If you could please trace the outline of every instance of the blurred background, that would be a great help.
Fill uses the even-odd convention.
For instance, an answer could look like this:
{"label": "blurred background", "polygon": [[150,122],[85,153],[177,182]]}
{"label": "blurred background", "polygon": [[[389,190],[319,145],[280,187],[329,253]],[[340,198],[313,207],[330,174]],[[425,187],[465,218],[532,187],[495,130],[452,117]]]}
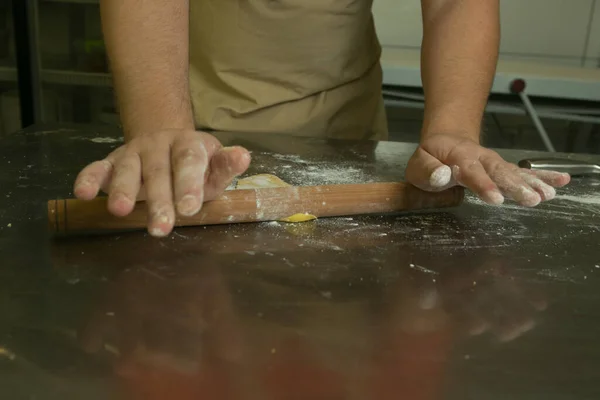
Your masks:
{"label": "blurred background", "polygon": [[[111,81],[101,32],[98,0],[2,0],[0,4],[0,136],[14,134],[23,126],[36,122],[84,123],[119,125],[111,88]],[[518,71],[520,64],[530,75],[549,66],[558,68],[561,84],[553,86],[552,97],[531,95],[532,104],[553,112],[540,112],[541,121],[548,136],[558,151],[600,153],[600,89],[597,98],[586,93],[577,94],[569,85],[585,75],[591,87],[600,86],[600,0],[501,0],[502,24],[501,60]],[[383,61],[384,76],[388,70],[412,68],[415,73],[414,56],[418,54],[421,38],[420,0],[374,0],[373,12],[384,53],[393,54],[394,63]],[[491,100],[500,104],[512,103],[516,108],[491,107],[486,114],[484,140],[487,146],[507,148],[546,149],[540,133],[518,95],[493,94]],[[388,116],[392,140],[417,141],[422,118],[422,108],[419,101],[406,101],[407,97],[400,96],[402,101],[388,101]],[[387,82],[385,77],[383,83],[404,94],[419,93],[419,87],[404,87],[396,81]],[[550,82],[556,79],[552,72],[544,72],[544,78]]]}

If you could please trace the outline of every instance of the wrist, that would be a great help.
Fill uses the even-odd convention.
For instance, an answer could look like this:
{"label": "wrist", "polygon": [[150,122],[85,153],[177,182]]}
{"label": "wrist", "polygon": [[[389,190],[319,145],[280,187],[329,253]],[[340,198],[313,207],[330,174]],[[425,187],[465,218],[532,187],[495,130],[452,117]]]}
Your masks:
{"label": "wrist", "polygon": [[436,118],[428,118],[426,114],[421,131],[421,141],[426,140],[431,137],[440,135],[449,136],[462,139],[470,140],[479,144],[481,135],[481,124],[473,120],[469,122],[469,118],[464,117],[457,113],[448,117],[439,116]]}
{"label": "wrist", "polygon": [[459,129],[458,128],[454,128],[450,129],[421,130],[420,142],[422,143],[436,136],[450,137],[462,140],[468,140],[477,144],[480,144],[480,135],[478,131],[465,130],[464,128]]}
{"label": "wrist", "polygon": [[424,119],[421,134],[422,140],[435,135],[445,135],[469,140],[480,144],[481,128],[484,110],[480,105],[469,102],[455,100],[437,101],[430,100],[429,104],[425,103]]}
{"label": "wrist", "polygon": [[173,114],[170,116],[162,116],[152,113],[136,116],[131,116],[122,119],[123,129],[125,140],[127,141],[148,133],[166,130],[195,130],[195,124],[190,111],[189,115],[185,115],[188,113],[178,114]]}

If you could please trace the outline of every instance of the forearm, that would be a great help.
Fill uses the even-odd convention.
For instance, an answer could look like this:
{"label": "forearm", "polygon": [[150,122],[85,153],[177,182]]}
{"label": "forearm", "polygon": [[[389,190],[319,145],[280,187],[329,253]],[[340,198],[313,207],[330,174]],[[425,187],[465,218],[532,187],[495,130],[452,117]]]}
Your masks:
{"label": "forearm", "polygon": [[189,65],[189,0],[101,0],[101,13],[104,36],[111,67],[117,100],[121,119],[127,140],[151,130],[183,128],[195,128],[190,100],[188,75]]}
{"label": "forearm", "polygon": [[464,136],[475,141],[479,141],[482,118],[494,76],[497,62],[500,37],[499,10],[499,0],[422,0],[423,19],[422,66],[422,78],[425,95],[425,111],[422,138],[435,134],[448,133]]}

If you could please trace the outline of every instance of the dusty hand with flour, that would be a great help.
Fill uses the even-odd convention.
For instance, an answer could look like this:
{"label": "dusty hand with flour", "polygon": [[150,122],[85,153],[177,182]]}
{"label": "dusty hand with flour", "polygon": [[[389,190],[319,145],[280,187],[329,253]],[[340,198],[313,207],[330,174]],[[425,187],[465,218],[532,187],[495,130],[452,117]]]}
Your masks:
{"label": "dusty hand with flour", "polygon": [[[223,149],[217,139],[201,131],[259,132],[330,138],[381,140],[388,136],[382,92],[381,50],[371,12],[372,0],[271,1],[183,0],[131,2],[105,0],[100,3],[104,35],[127,143],[104,159],[87,166],[77,177],[74,194],[81,199],[93,199],[101,189],[109,194],[109,211],[118,216],[129,214],[136,199],[146,198],[149,209],[148,231],[155,236],[166,236],[172,229],[176,212],[184,216],[198,213],[203,201],[212,199],[227,187],[233,177],[246,171],[250,158],[245,148]],[[423,21],[422,76],[426,102],[421,144],[407,168],[407,180],[422,189],[435,190],[458,184],[468,187],[488,202],[498,204],[507,196],[528,207],[553,197],[553,187],[567,184],[568,176],[549,174],[526,174],[478,144],[482,117],[493,78],[499,47],[499,0],[421,0]]]}
{"label": "dusty hand with flour", "polygon": [[481,147],[474,140],[443,135],[424,140],[409,162],[406,173],[407,179],[416,186],[424,190],[435,191],[443,190],[453,186],[460,185],[469,188],[485,201],[490,204],[502,204],[506,198],[513,200],[522,205],[532,207],[543,201],[552,200],[556,194],[555,187],[561,187],[569,183],[571,177],[567,174],[551,171],[535,171],[520,168],[516,165],[507,162],[494,151]]}
{"label": "dusty hand with flour", "polygon": [[165,130],[152,135],[136,137],[107,156],[104,160],[95,162],[86,167],[77,178],[74,191],[77,197],[83,199],[93,199],[101,189],[109,195],[108,203],[109,211],[118,216],[126,216],[133,210],[136,200],[146,200],[149,208],[148,229],[153,236],[164,236],[172,230],[175,219],[175,211],[184,216],[194,215],[201,209],[203,202],[213,200],[224,191],[234,178],[246,170],[250,162],[250,155],[247,150],[239,147],[222,147],[218,140],[212,136],[191,130]]}

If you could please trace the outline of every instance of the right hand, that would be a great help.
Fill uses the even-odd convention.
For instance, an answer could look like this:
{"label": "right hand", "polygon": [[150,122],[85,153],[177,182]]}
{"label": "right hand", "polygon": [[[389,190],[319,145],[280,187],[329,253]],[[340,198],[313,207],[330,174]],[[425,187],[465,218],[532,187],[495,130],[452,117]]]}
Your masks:
{"label": "right hand", "polygon": [[541,202],[553,199],[556,194],[555,188],[566,186],[571,180],[570,175],[553,171],[538,171],[520,168],[515,164],[505,161],[497,152],[483,147],[475,140],[449,134],[438,134],[430,136],[421,143],[409,161],[406,170],[407,181],[425,191],[439,191],[458,185],[468,188],[489,204],[500,205],[508,198],[523,206],[530,207],[536,206]]}
{"label": "right hand", "polygon": [[213,200],[223,192],[235,177],[246,171],[250,162],[250,153],[242,147],[222,147],[221,143],[212,135],[190,129],[174,129],[154,132],[137,136],[115,150],[104,159],[91,163],[81,171],[75,181],[74,192],[77,199],[90,200],[96,197],[100,190],[108,194],[108,210],[116,216],[125,216],[132,212],[136,201],[146,200],[148,208],[148,230],[151,235],[159,237],[168,235],[174,227],[176,211],[180,216],[192,216],[199,212],[204,201]]}
{"label": "right hand", "polygon": [[536,325],[539,314],[547,309],[548,303],[546,296],[537,285],[521,280],[511,272],[511,268],[499,259],[487,259],[484,264],[466,274],[450,275],[441,278],[443,287],[441,295],[444,299],[445,307],[455,318],[458,322],[464,325],[468,334],[474,336],[489,332],[500,342],[507,342],[515,339],[533,329]]}

